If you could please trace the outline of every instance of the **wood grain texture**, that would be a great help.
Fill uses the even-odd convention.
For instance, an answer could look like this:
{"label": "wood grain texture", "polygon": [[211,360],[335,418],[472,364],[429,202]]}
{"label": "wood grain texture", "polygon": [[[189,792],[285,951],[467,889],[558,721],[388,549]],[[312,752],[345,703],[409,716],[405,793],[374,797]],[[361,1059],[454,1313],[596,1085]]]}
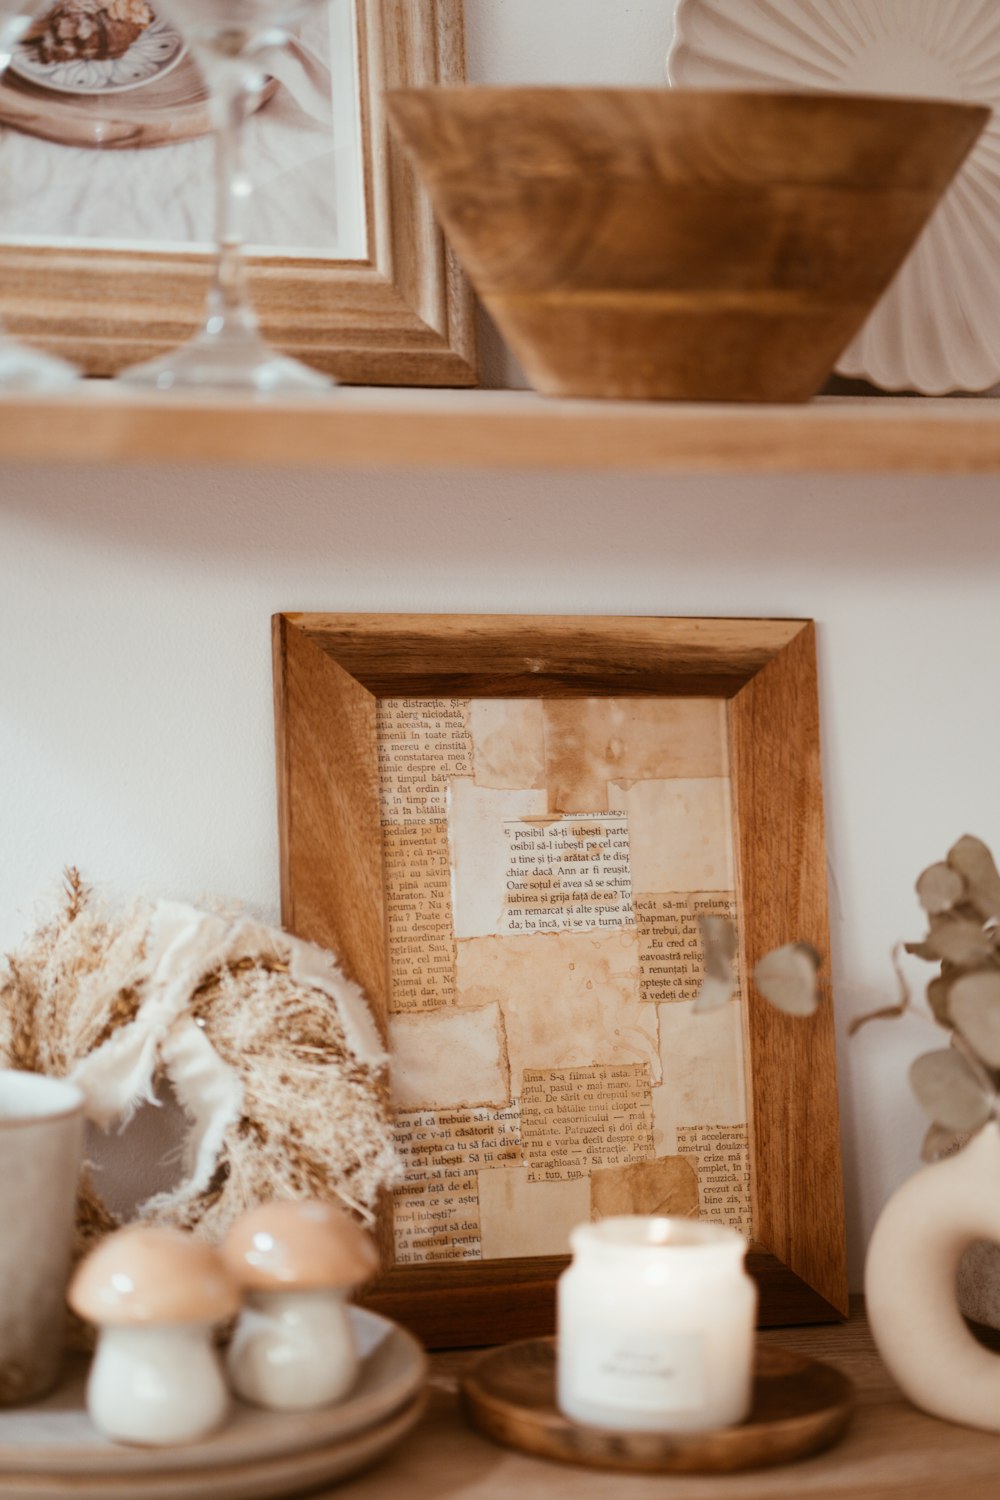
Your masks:
{"label": "wood grain texture", "polygon": [[[475,1357],[463,1352],[432,1355],[429,1406],[416,1427],[379,1466],[330,1490],[341,1500],[512,1500],[610,1500],[763,1500],[971,1500],[996,1500],[1000,1438],[945,1423],[921,1413],[904,1401],[877,1354],[858,1298],[854,1300],[849,1323],[761,1334],[762,1345],[777,1344],[833,1363],[853,1380],[856,1394],[855,1414],[844,1440],[824,1454],[800,1465],[731,1475],[723,1481],[703,1476],[632,1475],[626,1480],[610,1480],[607,1473],[551,1463],[488,1442],[469,1427],[461,1412],[458,1385]],[[215,1490],[198,1489],[198,1500]],[[5,1494],[19,1493],[9,1484]]]}
{"label": "wood grain texture", "polygon": [[[556,1280],[569,1263],[569,1256],[459,1263],[389,1269],[362,1296],[365,1307],[405,1324],[429,1348],[479,1347],[499,1341],[551,1335],[556,1329]],[[758,1327],[819,1323],[831,1318],[830,1303],[774,1256],[754,1246],[746,1261],[759,1292]]]}
{"label": "wood grain texture", "polygon": [[483,301],[537,389],[549,395],[678,400],[799,401],[814,395],[895,274],[989,117],[987,109],[964,105],[815,94],[588,88],[477,88],[414,89],[388,97],[390,121],[427,182],[435,207]]}
{"label": "wood grain texture", "polygon": [[[302,936],[337,947],[357,975],[370,974],[377,1007],[384,1014],[385,959],[373,713],[377,696],[535,697],[544,695],[661,694],[727,698],[747,953],[777,934],[808,938],[827,953],[825,877],[813,628],[805,621],[628,618],[289,614],[275,619],[278,767],[284,922]],[[748,1057],[753,1110],[751,1153],[756,1197],[751,1268],[762,1290],[761,1320],[775,1323],[838,1317],[847,1305],[835,1055],[830,1004],[796,1036],[793,1022],[751,1000]],[[556,1278],[566,1262],[560,1257],[391,1268],[366,1294],[366,1304],[414,1328],[431,1347],[492,1342],[552,1332]],[[382,1223],[382,1245],[392,1249],[387,1211]]]}
{"label": "wood grain texture", "polygon": [[[348,382],[369,384],[467,386],[477,381],[473,299],[434,222],[428,200],[411,168],[390,141],[381,101],[384,89],[459,80],[464,77],[464,47],[461,0],[358,0],[361,102],[368,215],[369,257],[357,262],[275,258],[250,260],[250,289],[266,335],[281,349]],[[209,257],[193,254],[0,246],[0,316],[15,334],[76,362],[89,374],[107,376],[133,362],[162,353],[188,339],[200,324],[210,265]]]}
{"label": "wood grain texture", "polygon": [[[279,614],[272,620],[272,647],[282,926],[336,953],[345,972],[363,988],[384,1039],[387,1025],[388,985],[382,844],[377,768],[376,707],[374,695]],[[386,1204],[375,1230],[382,1265],[391,1263],[393,1248],[391,1204]]]}
{"label": "wood grain texture", "polygon": [[[743,972],[748,974],[768,951],[799,939],[813,944],[823,958],[824,974],[829,975],[829,936],[814,626],[808,624],[729,704],[730,756],[738,850],[737,866],[744,918],[741,936]],[[837,1112],[834,1021],[828,982],[826,1001],[811,1018],[788,1017],[763,1000],[750,983],[746,1017],[752,1098],[750,1113],[755,1237],[841,1314],[847,1310],[846,1242],[839,1137],[829,1127]]]}
{"label": "wood grain texture", "polygon": [[281,859],[282,923],[288,929],[336,951],[347,974],[364,988],[384,1036],[387,1003],[382,864],[374,696],[279,615],[274,622],[275,722]]}
{"label": "wood grain texture", "polygon": [[595,616],[591,617],[448,615],[309,615],[289,615],[287,619],[377,696],[402,692],[428,695],[554,696],[645,695],[729,697],[736,693],[797,634],[803,622],[766,620],[688,619]]}
{"label": "wood grain texture", "polygon": [[888,473],[995,474],[1000,472],[1000,403],[992,400],[900,398],[822,399],[803,407],[678,405],[549,400],[530,393],[487,391],[338,390],[329,400],[257,402],[221,397],[147,396],[102,381],[87,381],[69,395],[57,397],[0,397],[0,461],[87,464],[170,462],[382,470],[450,470],[740,474],[767,473]]}
{"label": "wood grain texture", "polygon": [[928,1418],[905,1402],[878,1357],[858,1303],[848,1324],[762,1334],[761,1343],[784,1346],[833,1363],[853,1379],[858,1403],[846,1437],[826,1453],[795,1466],[736,1474],[727,1477],[635,1475],[615,1480],[605,1472],[547,1462],[489,1443],[471,1430],[461,1415],[457,1384],[472,1362],[466,1353],[433,1356],[431,1408],[419,1427],[383,1467],[337,1491],[342,1500],[450,1500],[472,1496],[479,1500],[633,1500],[996,1500],[1000,1438]]}
{"label": "wood grain texture", "polygon": [[832,1308],[830,1301],[778,1256],[763,1248],[756,1235],[747,1258],[747,1267],[757,1284],[759,1296],[758,1326],[762,1328],[822,1323],[842,1314],[842,1307]]}
{"label": "wood grain texture", "polygon": [[404,1324],[429,1348],[471,1348],[555,1332],[556,1280],[569,1262],[566,1256],[445,1264],[431,1264],[388,1269],[373,1286],[366,1288],[361,1301],[369,1309]]}
{"label": "wood grain texture", "polygon": [[757,1350],[752,1409],[745,1423],[704,1433],[680,1434],[609,1432],[576,1423],[563,1416],[556,1405],[557,1352],[555,1339],[533,1339],[510,1344],[480,1357],[464,1377],[461,1386],[464,1412],[475,1429],[502,1445],[561,1462],[599,1469],[629,1472],[722,1474],[795,1462],[833,1445],[847,1429],[853,1406],[853,1391],[850,1380],[833,1366],[788,1349],[764,1345]]}

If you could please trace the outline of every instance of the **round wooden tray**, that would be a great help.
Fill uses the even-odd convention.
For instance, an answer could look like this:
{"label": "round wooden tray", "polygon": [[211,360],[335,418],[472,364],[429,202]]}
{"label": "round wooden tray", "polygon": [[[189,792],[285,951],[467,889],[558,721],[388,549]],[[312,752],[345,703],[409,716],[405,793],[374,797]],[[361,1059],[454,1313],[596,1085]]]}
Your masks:
{"label": "round wooden tray", "polygon": [[576,1424],[562,1415],[555,1404],[556,1350],[555,1339],[534,1339],[504,1346],[483,1356],[462,1380],[463,1407],[472,1426],[495,1441],[545,1458],[597,1468],[668,1473],[720,1473],[792,1462],[829,1447],[843,1435],[853,1406],[853,1386],[849,1379],[834,1367],[784,1348],[758,1346],[752,1411],[745,1424],[697,1434],[668,1434],[615,1432]]}

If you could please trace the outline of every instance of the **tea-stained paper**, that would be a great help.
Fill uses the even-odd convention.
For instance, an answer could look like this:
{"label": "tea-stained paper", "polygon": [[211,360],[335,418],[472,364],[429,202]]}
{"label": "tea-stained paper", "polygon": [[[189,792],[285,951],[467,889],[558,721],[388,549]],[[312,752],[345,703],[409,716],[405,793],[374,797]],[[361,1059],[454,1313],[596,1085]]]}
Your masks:
{"label": "tea-stained paper", "polygon": [[379,761],[390,981],[389,1036],[397,1140],[407,1177],[394,1199],[394,1250],[399,1265],[565,1253],[569,1230],[582,1219],[614,1212],[674,1212],[748,1222],[749,1202],[742,976],[734,972],[733,998],[702,1017],[693,1013],[703,963],[699,918],[726,916],[739,927],[724,708],[720,701],[612,698],[588,699],[391,699],[378,705]]}

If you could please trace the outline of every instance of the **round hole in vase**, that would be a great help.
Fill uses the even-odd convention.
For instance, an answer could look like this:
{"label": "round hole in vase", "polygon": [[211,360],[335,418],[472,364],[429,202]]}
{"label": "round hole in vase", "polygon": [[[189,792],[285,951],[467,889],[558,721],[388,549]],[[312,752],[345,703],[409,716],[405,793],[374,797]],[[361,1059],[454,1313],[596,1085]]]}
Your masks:
{"label": "round hole in vase", "polygon": [[865,1276],[868,1316],[880,1354],[904,1393],[917,1407],[945,1420],[1000,1433],[1000,1356],[979,1344],[965,1322],[959,1303],[957,1280],[963,1254],[976,1242],[1000,1243],[1000,1126],[991,1121],[958,1154],[920,1170],[895,1193],[881,1213],[869,1246]]}

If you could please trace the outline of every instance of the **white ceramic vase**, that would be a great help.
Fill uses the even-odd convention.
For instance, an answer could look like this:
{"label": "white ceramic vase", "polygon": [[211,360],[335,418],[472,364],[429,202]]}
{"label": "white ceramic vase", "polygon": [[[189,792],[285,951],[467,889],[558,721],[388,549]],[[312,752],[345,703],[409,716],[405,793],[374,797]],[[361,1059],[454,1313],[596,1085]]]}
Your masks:
{"label": "white ceramic vase", "polygon": [[963,1253],[978,1241],[1000,1242],[1000,1128],[992,1121],[954,1156],[923,1169],[903,1185],[888,1202],[876,1226],[868,1251],[865,1281],[869,1320],[881,1356],[908,1398],[929,1413],[956,1423],[1000,1433],[1000,1357],[978,1344],[962,1318],[955,1281]]}

